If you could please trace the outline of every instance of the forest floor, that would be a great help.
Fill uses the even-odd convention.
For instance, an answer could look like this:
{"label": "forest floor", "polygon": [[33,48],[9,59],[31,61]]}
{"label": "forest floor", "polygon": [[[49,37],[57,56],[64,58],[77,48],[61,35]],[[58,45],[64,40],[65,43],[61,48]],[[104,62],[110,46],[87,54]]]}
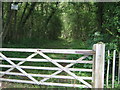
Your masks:
{"label": "forest floor", "polygon": [[38,40],[32,41],[34,40],[28,40],[16,43],[13,43],[9,42],[5,44],[3,42],[3,47],[14,48],[39,48],[50,49],[54,48],[52,49],[85,49],[92,48],[92,43],[90,44],[91,43],[87,43],[87,41],[84,42],[80,40],[69,40],[60,39],[56,40]]}

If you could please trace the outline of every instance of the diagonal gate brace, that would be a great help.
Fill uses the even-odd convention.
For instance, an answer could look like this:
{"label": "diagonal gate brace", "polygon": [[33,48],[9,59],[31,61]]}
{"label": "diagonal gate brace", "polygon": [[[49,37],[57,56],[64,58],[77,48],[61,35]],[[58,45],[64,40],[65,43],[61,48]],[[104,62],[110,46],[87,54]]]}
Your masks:
{"label": "diagonal gate brace", "polygon": [[[10,64],[16,68],[25,75],[30,79],[35,82],[35,83],[39,85],[41,83],[39,82],[30,75],[26,73],[26,72],[13,62],[4,55],[1,53],[0,52],[0,56],[5,60],[10,63]],[[20,64],[24,63],[25,62],[20,62]],[[32,55],[29,57],[36,55],[36,54]]]}
{"label": "diagonal gate brace", "polygon": [[[84,56],[78,59],[74,62],[65,66],[66,69],[72,66],[78,62],[82,61],[84,58],[88,57],[89,56]],[[43,82],[58,74],[62,72],[64,70],[58,70],[58,71],[50,75],[49,78],[45,78],[40,81]]]}
{"label": "diagonal gate brace", "polygon": [[79,77],[77,76],[73,73],[71,72],[66,68],[61,65],[55,61],[53,60],[49,57],[43,53],[42,52],[42,51],[37,50],[36,52],[40,55],[45,58],[50,62],[57,66],[58,67],[62,70],[69,74],[70,75],[84,84],[90,88],[92,88],[92,86],[81,78],[77,78]]}

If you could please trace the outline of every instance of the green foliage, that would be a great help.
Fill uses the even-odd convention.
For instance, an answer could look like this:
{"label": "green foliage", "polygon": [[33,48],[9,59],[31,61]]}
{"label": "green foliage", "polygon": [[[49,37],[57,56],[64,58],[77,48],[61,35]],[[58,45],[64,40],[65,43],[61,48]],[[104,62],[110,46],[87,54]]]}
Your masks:
{"label": "green foliage", "polygon": [[[4,22],[3,23],[3,27],[7,30],[4,32],[7,32],[4,42],[9,43],[30,43],[34,41],[35,42],[36,40],[36,43],[40,41],[40,44],[43,40],[43,43],[46,39],[49,40],[56,40],[60,38],[65,39],[69,41],[76,40],[82,40],[82,42],[88,43],[89,47],[91,47],[91,45],[100,41],[106,43],[109,49],[110,48],[114,47],[110,45],[113,43],[115,48],[119,49],[119,41],[120,25],[119,21],[120,11],[119,2],[117,3],[102,3],[103,5],[99,3],[89,3],[91,2],[86,3],[82,3],[78,2],[74,3],[44,3],[44,2],[33,4],[35,3],[23,3],[19,4],[19,9],[17,12],[10,10],[10,4],[12,3],[4,3],[3,12],[4,13],[3,18]],[[100,35],[96,35],[96,32],[100,33],[98,34]],[[22,23],[24,26],[23,28],[21,25]],[[102,30],[101,32],[100,28],[101,26]],[[101,23],[103,24],[99,25],[97,25]],[[11,17],[8,16],[11,14]],[[97,18],[98,19],[100,20],[98,22]],[[108,45],[110,42],[111,44],[109,45]],[[102,6],[104,7],[99,7]],[[35,9],[30,9],[33,8]],[[27,16],[27,21],[26,19]]]}
{"label": "green foliage", "polygon": [[54,40],[59,39],[57,38],[61,36],[62,25],[61,18],[60,20],[59,15],[54,15],[53,19],[52,19],[48,25],[47,30],[46,34],[47,32],[46,37],[48,37],[48,39],[50,39]]}
{"label": "green foliage", "polygon": [[[106,50],[114,50],[120,51],[120,5],[119,7],[120,2],[112,3],[89,3],[91,2],[86,3],[82,3],[78,2],[74,3],[73,2],[67,3],[60,2],[50,3],[43,3],[45,2],[37,3],[33,3],[31,2],[25,3],[26,2],[19,4],[19,10],[17,11],[10,10],[10,7],[11,3],[2,3],[4,4],[3,9],[3,36],[5,37],[3,45],[3,47],[8,47],[13,48],[11,47],[24,48],[59,48],[80,49],[91,49],[93,45],[94,44],[101,41],[105,43],[106,45]],[[19,56],[23,58],[23,54],[19,53],[4,53],[9,56],[19,57]],[[66,58],[75,60],[82,56],[80,55],[67,55]],[[83,64],[85,65],[77,65],[74,67],[79,67],[89,68],[93,67],[87,64]],[[106,60],[108,59],[112,59],[112,53],[108,58],[106,54]],[[87,60],[91,60],[92,57],[88,57]],[[80,72],[75,73],[79,75],[82,73]],[[84,77],[88,74],[84,73],[83,75]],[[54,59],[58,56],[53,55]],[[29,54],[29,53],[25,55],[24,56],[28,56]],[[120,87],[116,84],[115,88],[116,87]],[[6,65],[8,63],[2,62]],[[37,86],[30,86],[33,87],[39,87]],[[25,87],[29,87],[26,84]],[[62,55],[59,57],[63,57]]]}
{"label": "green foliage", "polygon": [[105,19],[103,26],[104,28],[110,31],[109,33],[115,36],[118,36],[118,34],[120,27],[119,19],[120,13],[120,8],[118,3],[108,3],[105,5],[104,16],[104,21]]}

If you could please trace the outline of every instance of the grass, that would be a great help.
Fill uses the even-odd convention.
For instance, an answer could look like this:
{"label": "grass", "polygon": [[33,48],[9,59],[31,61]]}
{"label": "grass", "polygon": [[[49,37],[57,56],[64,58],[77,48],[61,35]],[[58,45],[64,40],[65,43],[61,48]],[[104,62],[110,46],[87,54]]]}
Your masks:
{"label": "grass", "polygon": [[56,49],[56,48],[59,49],[86,49],[86,47],[89,48],[91,48],[91,46],[88,47],[87,44],[88,43],[83,42],[80,40],[72,40],[70,41],[69,39],[69,41],[61,39],[57,39],[59,40],[28,40],[21,42],[17,43],[13,43],[9,42],[4,44],[3,42],[3,47],[18,48],[42,48],[46,49],[44,48],[49,49],[53,49],[51,48]]}

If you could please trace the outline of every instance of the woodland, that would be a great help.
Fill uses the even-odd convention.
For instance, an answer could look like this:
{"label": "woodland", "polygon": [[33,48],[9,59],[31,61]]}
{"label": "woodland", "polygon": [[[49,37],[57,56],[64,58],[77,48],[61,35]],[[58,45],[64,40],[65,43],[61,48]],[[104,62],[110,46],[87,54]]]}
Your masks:
{"label": "woodland", "polygon": [[[51,2],[20,2],[3,2],[2,5],[2,31],[2,47],[17,48],[30,48],[57,49],[90,49],[94,46],[92,45],[101,42],[105,43],[106,47],[105,46],[106,50],[116,50],[118,53],[120,50],[120,2]],[[11,4],[18,5],[18,9],[17,10],[13,9],[11,9]],[[116,67],[118,67],[118,62],[116,62]],[[116,59],[118,60],[118,55],[117,53]],[[105,57],[108,58],[112,58],[112,56],[110,57]],[[18,86],[17,83],[16,86]],[[28,87],[30,86],[25,86]]]}
{"label": "woodland", "polygon": [[119,45],[120,45],[119,41],[120,35],[120,3],[118,2],[107,3],[103,2],[99,3],[95,3],[89,2],[90,3],[73,2],[64,3],[66,2],[47,3],[41,2],[42,3],[36,2],[31,2],[13,3],[18,5],[18,10],[12,10],[11,7],[12,2],[10,3],[3,3],[2,7],[3,17],[3,36],[2,34],[3,44],[9,44],[23,44],[21,45],[27,44],[31,46],[32,47],[40,47],[39,45],[49,42],[60,41],[67,44],[78,41],[80,43],[82,43],[91,47],[93,43],[102,42],[106,43],[109,49],[119,49]]}

